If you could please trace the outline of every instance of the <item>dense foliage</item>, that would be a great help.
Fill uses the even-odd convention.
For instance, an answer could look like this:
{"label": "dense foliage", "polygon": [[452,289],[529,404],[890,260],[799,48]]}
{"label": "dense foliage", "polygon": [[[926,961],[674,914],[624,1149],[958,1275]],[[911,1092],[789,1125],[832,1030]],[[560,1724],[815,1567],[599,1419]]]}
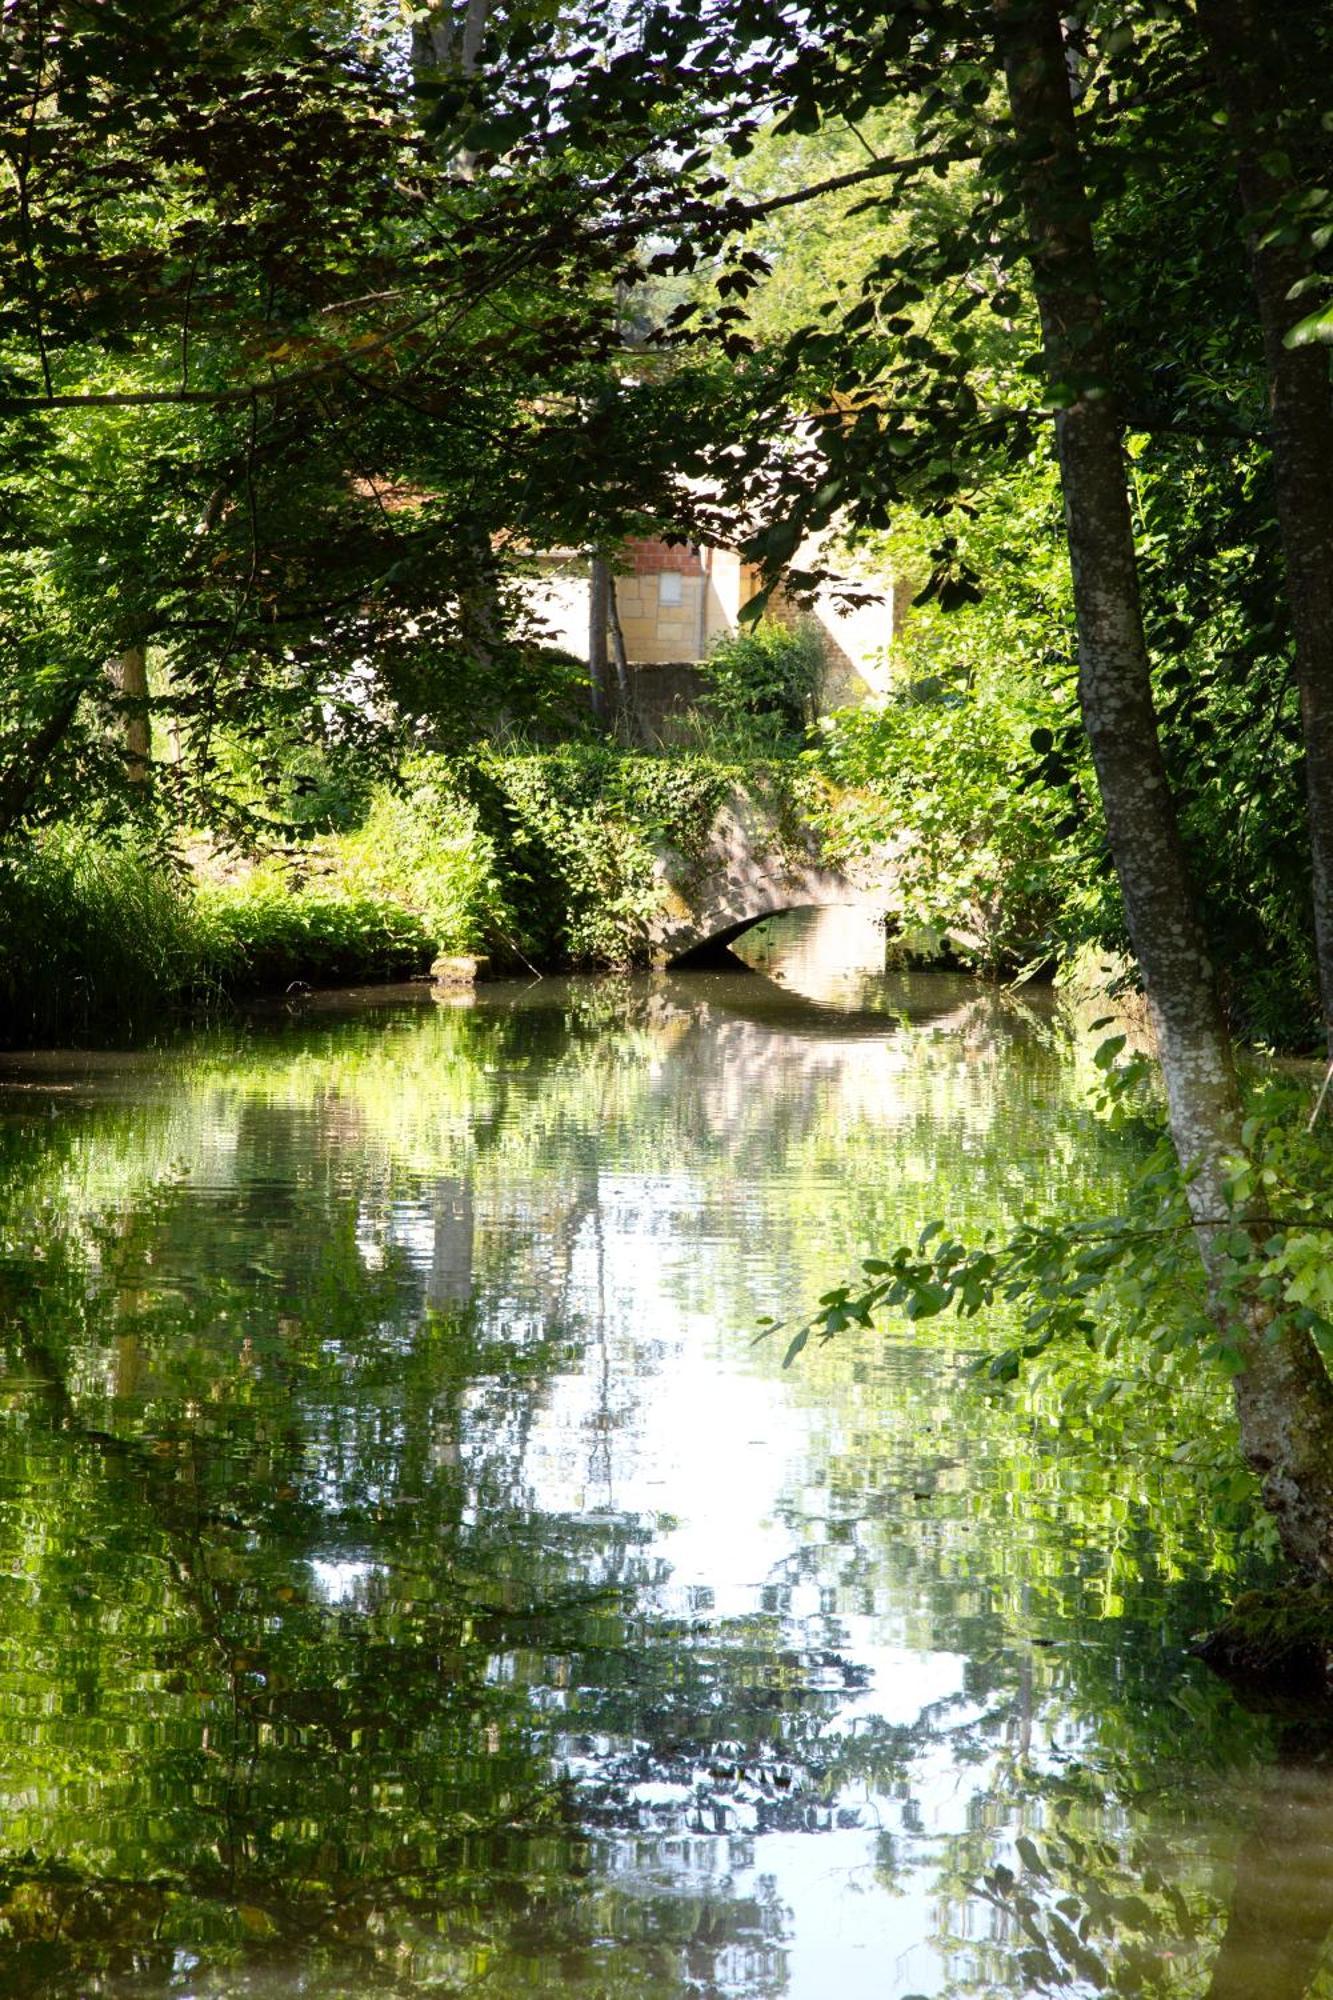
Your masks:
{"label": "dense foliage", "polygon": [[[1068,576],[1052,469],[1043,456],[999,479],[950,523],[951,559],[978,579],[965,601],[943,610],[936,591],[912,605],[893,648],[894,692],[885,705],[844,712],[824,724],[821,760],[835,781],[863,794],[854,824],[865,840],[893,832],[907,836],[906,870],[894,891],[893,914],[921,950],[941,940],[966,963],[1011,977],[1035,961],[1067,961],[1088,946],[1104,961],[1120,964],[1130,950],[1118,884],[1107,863],[1105,824],[1077,709]],[[1249,1043],[1308,1049],[1319,1034],[1297,693],[1270,627],[1280,583],[1271,546],[1257,570],[1248,558],[1231,497],[1197,479],[1190,490],[1196,512],[1182,515],[1179,486],[1141,448],[1133,461],[1145,526],[1140,545],[1146,602],[1162,642],[1155,676],[1167,758],[1181,808],[1183,830],[1234,1028]],[[856,555],[907,578],[928,576],[940,524],[906,513],[890,535],[870,537]]]}
{"label": "dense foliage", "polygon": [[[351,828],[315,837],[259,861],[239,861],[206,849],[191,870],[173,867],[144,840],[59,827],[38,832],[22,853],[0,858],[0,916],[6,943],[0,974],[0,1043],[160,1031],[188,1005],[196,1009],[286,987],[424,976],[436,954],[480,953],[502,972],[645,965],[650,922],[662,909],[661,855],[667,850],[684,863],[702,847],[722,799],[760,773],[698,753],[648,757],[591,743],[544,752],[481,752],[464,759],[418,753],[395,780],[374,785]],[[799,779],[779,764],[765,781],[778,806]]]}
{"label": "dense foliage", "polygon": [[820,698],[823,652],[819,636],[809,623],[761,620],[740,632],[717,640],[704,664],[704,686],[710,718],[727,736],[752,757],[770,756],[800,742],[815,720]]}
{"label": "dense foliage", "polygon": [[[569,685],[534,653],[540,639],[514,587],[531,547],[611,541],[645,516],[688,528],[691,439],[703,431],[703,403],[654,378],[626,395],[608,361],[619,339],[613,281],[626,245],[576,217],[616,198],[622,182],[613,133],[563,159],[536,152],[520,173],[488,176],[475,118],[428,68],[412,71],[403,30],[350,4],[303,14],[226,0],[195,15],[164,6],[88,17],[76,0],[68,7],[17,6],[6,20],[7,173],[0,185],[0,232],[7,272],[0,336],[0,425],[5,441],[0,573],[0,833],[73,810],[99,818],[202,819],[238,833],[254,822],[255,800],[231,773],[239,749],[266,779],[281,813],[283,743],[323,738],[333,753],[390,761],[423,735],[452,747],[488,729],[572,724]],[[498,18],[521,70],[524,10]],[[130,747],[134,726],[152,725],[151,768]]]}
{"label": "dense foliage", "polygon": [[[19,7],[6,50],[14,123],[2,216],[12,260],[3,333],[7,385],[0,831],[73,814],[102,831],[127,817],[161,838],[202,820],[237,840],[318,825],[323,767],[356,768],[362,792],[424,741],[455,754],[506,730],[568,737],[586,728],[577,671],[542,654],[518,588],[527,549],[559,543],[608,548],[629,528],[723,534],[776,574],[810,531],[836,524],[861,568],[880,566],[919,601],[896,650],[909,698],[833,734],[832,770],[882,805],[878,829],[917,836],[897,915],[914,938],[946,937],[966,961],[1008,972],[1087,941],[1118,957],[1128,944],[1074,699],[1071,607],[1044,415],[1032,392],[1035,325],[985,8],[888,26],[832,3],[785,23],[785,41],[733,0],[616,20],[516,3],[480,9],[470,69],[356,5],[286,13],[228,2],[195,21],[164,7],[126,21]],[[1235,1026],[1251,1037],[1301,1044],[1317,1032],[1299,716],[1265,419],[1264,366],[1223,128],[1163,110],[1200,80],[1207,52],[1187,27],[1151,12],[1118,27],[1091,9],[1079,32],[1080,82],[1120,396],[1131,427],[1139,558],[1169,768]],[[714,712],[761,750],[809,720],[812,668],[760,629],[710,664]],[[1318,27],[1293,10],[1283,79],[1312,299],[1323,253],[1317,122],[1299,79],[1318,51]],[[134,723],[149,729],[151,784],[132,747]]]}

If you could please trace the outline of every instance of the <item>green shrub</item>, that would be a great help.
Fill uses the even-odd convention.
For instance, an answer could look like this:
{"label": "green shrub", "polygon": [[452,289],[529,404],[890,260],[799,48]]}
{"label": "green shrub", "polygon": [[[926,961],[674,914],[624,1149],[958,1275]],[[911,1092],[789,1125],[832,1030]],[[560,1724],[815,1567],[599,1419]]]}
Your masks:
{"label": "green shrub", "polygon": [[421,914],[387,897],[320,878],[300,886],[281,865],[270,861],[236,882],[199,886],[159,854],[137,845],[94,837],[65,825],[37,834],[26,848],[0,857],[0,1047],[150,1033],[180,1008],[285,986],[298,979],[312,984],[367,981],[425,971],[437,947],[431,926]]}
{"label": "green shrub", "polygon": [[1059,951],[1062,921],[1078,875],[1057,831],[1065,802],[1033,781],[1036,708],[1014,694],[944,683],[916,684],[880,708],[842,711],[825,721],[818,761],[840,790],[829,832],[833,846],[851,852],[889,837],[898,849],[886,906],[905,950],[928,960],[946,954],[989,974],[1012,974]]}
{"label": "green shrub", "polygon": [[469,783],[494,852],[503,888],[503,908],[496,914],[512,946],[528,959],[547,965],[620,966],[644,962],[649,922],[659,907],[660,887],[654,867],[659,847],[669,846],[687,854],[703,837],[737,772],[707,758],[621,752],[603,743],[519,756],[483,756],[472,766]]}
{"label": "green shrub", "polygon": [[407,910],[419,918],[437,952],[460,953],[489,949],[503,899],[494,846],[482,830],[475,805],[465,794],[456,766],[442,757],[420,756],[407,764],[400,787],[381,786],[375,791],[362,826],[331,844],[329,854],[336,878],[345,891]]}
{"label": "green shrub", "polygon": [[[69,826],[49,830],[0,862],[0,1041],[12,1044],[146,1033],[175,1008],[288,986],[368,981],[424,972],[437,952],[486,951],[503,963],[595,967],[644,963],[650,924],[660,905],[659,854],[666,847],[687,858],[700,847],[726,794],[743,778],[752,783],[763,774],[698,755],[644,755],[595,742],[509,756],[490,749],[464,761],[421,753],[410,762],[398,784],[377,786],[359,828],[326,836],[293,857],[268,859],[226,880],[197,882],[146,845],[97,839]],[[786,798],[801,767],[782,763],[773,782]]]}
{"label": "green shrub", "polygon": [[793,627],[763,619],[754,626],[718,640],[703,664],[708,710],[739,749],[756,749],[771,754],[799,743],[815,719],[824,654],[817,629],[810,620]]}
{"label": "green shrub", "polygon": [[317,842],[290,865],[271,859],[237,880],[201,889],[200,909],[220,983],[229,991],[273,989],[299,979],[314,984],[369,980],[423,972],[438,952],[462,953],[486,948],[501,899],[492,851],[450,760],[423,755],[410,761],[399,784],[375,786],[360,826]]}
{"label": "green shrub", "polygon": [[419,915],[396,904],[321,881],[295,886],[284,869],[270,862],[236,884],[206,887],[199,892],[197,920],[217,986],[230,993],[275,990],[298,980],[317,985],[401,977],[426,970],[434,951],[430,932]]}

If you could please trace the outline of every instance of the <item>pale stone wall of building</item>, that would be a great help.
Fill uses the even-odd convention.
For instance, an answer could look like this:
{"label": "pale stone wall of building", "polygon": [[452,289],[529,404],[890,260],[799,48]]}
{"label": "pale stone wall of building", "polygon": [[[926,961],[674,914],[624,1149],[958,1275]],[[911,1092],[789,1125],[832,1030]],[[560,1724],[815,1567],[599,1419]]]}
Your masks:
{"label": "pale stone wall of building", "polygon": [[[734,630],[742,603],[753,593],[753,582],[737,556],[729,551],[641,542],[629,544],[615,576],[616,596],[629,661],[634,665],[697,661],[705,656],[719,636]],[[589,649],[589,563],[585,555],[561,553],[538,557],[538,573],[525,588],[526,599],[548,642],[586,660]]]}
{"label": "pale stone wall of building", "polygon": [[822,706],[831,708],[863,701],[868,695],[880,699],[888,693],[892,678],[888,664],[888,649],[894,636],[892,585],[883,587],[883,594],[876,602],[844,610],[832,591],[821,590],[809,610],[819,629],[825,652],[825,679]]}
{"label": "pale stone wall of building", "polygon": [[588,660],[590,629],[590,584],[588,559],[579,555],[555,554],[539,558],[539,573],[524,585],[523,596],[544,644],[554,646],[584,661]]}
{"label": "pale stone wall of building", "polygon": [[740,560],[733,552],[654,542],[629,543],[616,578],[617,601],[630,662],[646,664],[696,661],[706,656],[717,637],[734,630],[741,606],[752,591]]}
{"label": "pale stone wall of building", "polygon": [[[736,631],[741,609],[758,588],[755,575],[734,552],[644,541],[627,545],[615,576],[617,600],[628,660],[634,665],[655,666],[701,661],[721,635]],[[870,602],[845,611],[832,589],[820,590],[810,605],[790,605],[777,593],[771,603],[771,615],[792,621],[813,618],[823,639],[826,664],[822,706],[829,708],[881,696],[888,691],[887,650],[893,636],[894,607],[892,585],[882,584]],[[585,554],[558,552],[538,558],[539,572],[526,587],[527,602],[547,641],[586,661],[589,654],[589,563]],[[809,547],[798,555],[798,566],[816,567],[820,551]]]}
{"label": "pale stone wall of building", "polygon": [[730,625],[710,579],[705,576],[665,572],[656,574],[616,576],[615,585],[627,656],[631,663],[653,664],[698,660],[706,653],[714,637]]}
{"label": "pale stone wall of building", "polygon": [[[884,698],[892,684],[887,654],[895,633],[895,595],[892,581],[883,577],[863,587],[868,602],[848,607],[834,586],[821,586],[811,601],[792,606],[779,589],[772,601],[772,614],[793,623],[807,618],[815,623],[823,645],[825,666],[820,705],[823,710]],[[818,537],[800,545],[793,562],[797,569],[816,570],[826,563],[830,569],[845,575],[844,567]]]}

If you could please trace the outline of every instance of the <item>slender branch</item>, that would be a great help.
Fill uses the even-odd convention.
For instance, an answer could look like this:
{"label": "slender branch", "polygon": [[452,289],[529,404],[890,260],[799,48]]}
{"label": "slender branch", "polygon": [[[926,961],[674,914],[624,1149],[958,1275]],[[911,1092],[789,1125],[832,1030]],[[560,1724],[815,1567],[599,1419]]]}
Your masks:
{"label": "slender branch", "polygon": [[843,122],[866,154],[873,160],[878,158],[869,142],[864,136],[859,127],[852,119],[844,115]]}
{"label": "slender branch", "polygon": [[363,294],[349,299],[338,300],[318,308],[321,317],[334,315],[366,305],[382,303],[407,296],[404,288],[394,289]]}
{"label": "slender branch", "polygon": [[979,155],[973,152],[957,150],[945,150],[940,152],[899,159],[879,159],[868,165],[788,193],[757,202],[742,204],[747,219],[753,219],[874,180],[889,177],[899,178],[940,166],[978,159]]}
{"label": "slender branch", "polygon": [[[244,403],[257,395],[274,396],[286,389],[338,373],[351,358],[337,355],[306,366],[275,373],[260,382],[247,382],[213,390],[187,389],[86,392],[52,392],[48,379],[46,392],[38,397],[9,396],[0,398],[0,414],[18,414],[29,410],[194,405],[213,407]],[[763,216],[881,178],[905,176],[976,155],[947,151],[908,158],[874,161],[865,167],[761,201],[733,203],[713,212],[728,229],[747,225]],[[447,318],[441,331],[447,335],[523,265],[534,260],[541,246],[539,242],[521,256],[502,258],[497,272]],[[442,308],[435,304],[384,329],[355,351],[355,361],[363,366],[369,356],[438,319]],[[640,236],[649,228],[660,232],[671,218],[622,217],[599,228],[582,232],[582,238]],[[370,300],[344,302],[333,311]]]}

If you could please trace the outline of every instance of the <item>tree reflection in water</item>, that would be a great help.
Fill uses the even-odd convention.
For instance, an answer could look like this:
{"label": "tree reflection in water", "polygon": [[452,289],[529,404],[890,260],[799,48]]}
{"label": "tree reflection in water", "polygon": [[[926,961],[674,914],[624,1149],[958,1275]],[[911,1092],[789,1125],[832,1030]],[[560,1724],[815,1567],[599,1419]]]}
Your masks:
{"label": "tree reflection in water", "polygon": [[1235,1880],[1222,1939],[1213,1966],[1207,2000],[1237,2000],[1261,1992],[1267,2000],[1300,2000],[1313,1989],[1333,1923],[1333,1723],[1325,1716],[1290,1721],[1280,1728],[1275,1763],[1265,1774],[1236,1858]]}
{"label": "tree reflection in water", "polygon": [[1116,1840],[1075,1831],[1081,1805],[1105,1809],[1106,1791],[1085,1777],[1027,1782],[1025,1804],[1044,1822],[1041,1834],[1020,1836],[1012,1862],[980,1870],[973,1884],[999,1918],[985,1951],[985,1977],[965,1980],[955,1991],[1041,1995],[1088,1994],[1161,1996],[1161,2000],[1300,2000],[1329,1991],[1328,1943],[1333,1924],[1333,1728],[1325,1715],[1279,1723],[1273,1762],[1244,1778],[1243,1828],[1232,1852],[1230,1891],[1221,1899],[1182,1887],[1179,1852],[1159,1835]]}
{"label": "tree reflection in water", "polygon": [[[880,987],[841,1018],[749,978],[547,987],[468,1008],[315,1020],[248,1043],[198,1039],[180,1059],[17,1073],[0,1129],[6,1175],[0,1754],[0,1992],[62,1995],[451,1993],[754,1997],[813,1992],[810,1937],[841,1992],[1204,1992],[1288,1997],[1313,1965],[1323,1816],[1322,1763],[1264,1762],[1269,1727],[1178,1661],[1231,1553],[1226,1529],[1197,1519],[1188,1465],[1127,1484],[1114,1459],[1143,1446],[1070,1408],[1067,1384],[1023,1403],[987,1404],[962,1386],[963,1348],[874,1342],[786,1377],[747,1333],[758,1313],[838,1275],[880,1230],[914,1227],[948,1197],[963,1223],[1000,1220],[1040,1171],[1084,1190],[1107,1181],[1109,1155],[1078,1109],[1054,1022],[937,982]],[[1213,1877],[1248,1803],[1180,1757],[1182,1685],[1222,1770],[1264,1768],[1225,1929]],[[1286,1983],[1253,1983],[1271,1880],[1283,1888]],[[917,1928],[889,1966],[843,1957],[867,1897],[871,1942]],[[817,1914],[834,1873],[852,1896]],[[1207,1831],[1181,1833],[1206,1795]]]}

